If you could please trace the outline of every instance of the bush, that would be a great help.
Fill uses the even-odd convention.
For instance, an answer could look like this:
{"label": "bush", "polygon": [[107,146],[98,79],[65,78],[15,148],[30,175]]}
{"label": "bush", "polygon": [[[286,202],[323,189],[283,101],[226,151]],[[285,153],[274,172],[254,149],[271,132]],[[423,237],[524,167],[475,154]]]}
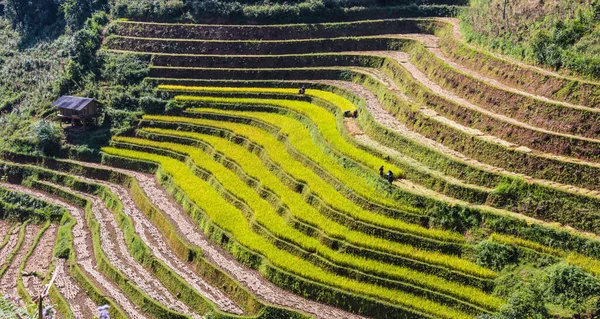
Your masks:
{"label": "bush", "polygon": [[61,143],[63,139],[62,132],[60,128],[57,124],[50,121],[41,120],[33,124],[32,129],[34,139],[39,151],[47,155],[57,155],[61,147]]}
{"label": "bush", "polygon": [[[117,18],[157,19],[161,19],[168,20],[180,18],[185,11],[185,3],[181,0],[139,0],[135,1],[123,0],[117,0],[112,8],[112,14]],[[188,1],[191,2],[198,2],[196,1]]]}
{"label": "bush", "polygon": [[524,286],[513,293],[510,297],[507,304],[501,308],[498,318],[501,319],[545,319],[549,317],[542,294],[537,291],[537,289],[533,289],[532,286]]}
{"label": "bush", "polygon": [[149,114],[161,114],[165,111],[167,102],[163,101],[163,100],[148,96],[146,97],[142,97],[139,101],[140,108],[144,113]]}
{"label": "bush", "polygon": [[437,203],[428,214],[431,216],[431,224],[437,227],[462,233],[469,229],[477,227],[481,224],[481,216],[478,212],[473,211],[466,207],[461,205],[449,206],[445,204]]}
{"label": "bush", "polygon": [[114,85],[121,85],[125,86],[139,83],[144,78],[148,76],[149,70],[147,61],[142,61],[138,56],[131,54],[113,54],[109,53],[103,56],[103,63],[102,76],[105,80]]}
{"label": "bush", "polygon": [[171,115],[177,115],[182,113],[184,109],[184,103],[179,102],[174,100],[171,100],[166,104],[165,109],[165,113]]}
{"label": "bush", "polygon": [[592,297],[600,294],[600,280],[585,272],[579,267],[561,263],[550,267],[545,272],[544,284],[545,292],[545,297],[552,302],[577,311],[582,311],[588,300]]}
{"label": "bush", "polygon": [[506,245],[487,240],[485,240],[476,245],[477,259],[477,264],[486,267],[499,271],[508,265],[516,262],[517,256],[517,251],[513,247]]}

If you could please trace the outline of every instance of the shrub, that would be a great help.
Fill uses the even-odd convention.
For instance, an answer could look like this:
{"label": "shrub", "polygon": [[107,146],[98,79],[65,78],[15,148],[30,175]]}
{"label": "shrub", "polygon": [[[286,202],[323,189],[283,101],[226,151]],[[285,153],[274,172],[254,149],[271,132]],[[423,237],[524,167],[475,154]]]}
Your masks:
{"label": "shrub", "polygon": [[176,115],[181,114],[184,108],[184,104],[174,100],[170,100],[166,105],[165,108],[165,113],[171,115]]}
{"label": "shrub", "polygon": [[495,270],[501,270],[506,266],[512,263],[516,262],[517,254],[516,250],[513,247],[506,245],[487,240],[485,240],[476,245],[477,257],[477,263],[482,266],[488,267]]}
{"label": "shrub", "polygon": [[149,114],[157,114],[162,113],[165,111],[167,102],[163,101],[163,100],[148,96],[139,99],[139,104],[140,108],[144,113]]}
{"label": "shrub", "polygon": [[510,297],[507,304],[502,307],[499,314],[498,319],[544,319],[549,317],[542,294],[530,286],[523,286],[523,287],[514,292]]}
{"label": "shrub", "polygon": [[103,62],[102,77],[110,83],[114,85],[119,85],[126,86],[136,84],[142,81],[146,76],[147,78],[149,72],[148,61],[144,61],[137,56],[132,54],[116,54],[108,53],[103,58]]}
{"label": "shrub", "polygon": [[[112,8],[112,14],[117,18],[122,18],[127,17],[127,18],[150,19],[176,19],[181,17],[185,10],[185,3],[181,0],[140,0],[136,1],[120,0],[116,0]],[[188,1],[191,2],[198,2],[196,1]]]}
{"label": "shrub", "polygon": [[545,290],[545,297],[550,301],[572,309],[577,311],[581,311],[586,302],[589,298],[600,294],[600,280],[585,272],[579,267],[561,263],[556,265],[552,266],[545,270],[544,286]]}
{"label": "shrub", "polygon": [[63,138],[61,129],[56,123],[49,121],[44,120],[40,120],[33,124],[32,129],[36,145],[41,152],[47,155],[57,155],[58,151],[60,150],[61,144]]}
{"label": "shrub", "polygon": [[436,203],[436,205],[431,209],[429,213],[432,225],[445,229],[462,233],[469,229],[474,228],[479,226],[481,222],[481,215],[465,206],[457,205],[450,206],[442,203]]}

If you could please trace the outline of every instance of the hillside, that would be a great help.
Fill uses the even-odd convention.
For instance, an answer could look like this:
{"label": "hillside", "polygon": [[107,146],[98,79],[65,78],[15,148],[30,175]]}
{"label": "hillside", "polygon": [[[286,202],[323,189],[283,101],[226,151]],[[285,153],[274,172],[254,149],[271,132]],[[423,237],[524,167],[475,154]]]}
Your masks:
{"label": "hillside", "polygon": [[567,74],[573,74],[583,76],[595,80],[600,79],[600,13],[600,2],[596,0],[539,1],[472,0],[470,9],[461,16],[463,22],[462,29],[467,41],[484,46],[494,51],[533,63],[538,64],[549,69],[558,70]]}
{"label": "hillside", "polygon": [[[91,318],[99,315],[97,306],[107,305],[110,318],[324,318],[395,318],[442,319],[593,318],[600,313],[600,82],[543,69],[484,48],[484,39],[474,46],[467,16],[482,14],[479,1],[470,10],[458,1],[162,1],[67,1],[61,4],[46,2],[7,1],[0,35],[2,124],[0,128],[5,137],[0,148],[0,294],[14,304],[34,310],[33,302],[54,273],[58,277],[43,304],[56,310],[60,318]],[[64,101],[86,102],[75,114],[49,106],[60,95],[87,96],[99,103],[68,98]],[[80,117],[99,106],[96,123],[84,126]],[[463,11],[463,22],[453,16]]]}

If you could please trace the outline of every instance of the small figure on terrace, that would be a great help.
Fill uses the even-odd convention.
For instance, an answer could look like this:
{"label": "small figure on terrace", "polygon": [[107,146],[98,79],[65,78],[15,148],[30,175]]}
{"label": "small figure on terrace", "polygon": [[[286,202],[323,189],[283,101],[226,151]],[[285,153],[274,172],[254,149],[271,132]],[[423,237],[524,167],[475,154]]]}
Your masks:
{"label": "small figure on terrace", "polygon": [[393,183],[394,179],[394,175],[392,171],[390,170],[388,170],[388,174],[386,176],[388,180],[388,181],[390,184]]}
{"label": "small figure on terrace", "polygon": [[384,175],[384,167],[383,165],[379,168],[379,173],[381,178],[382,177],[383,179]]}
{"label": "small figure on terrace", "polygon": [[355,109],[353,113],[353,118],[357,118],[358,114],[358,110]]}
{"label": "small figure on terrace", "polygon": [[306,90],[305,85],[302,85],[302,86],[299,91],[299,94],[304,95]]}

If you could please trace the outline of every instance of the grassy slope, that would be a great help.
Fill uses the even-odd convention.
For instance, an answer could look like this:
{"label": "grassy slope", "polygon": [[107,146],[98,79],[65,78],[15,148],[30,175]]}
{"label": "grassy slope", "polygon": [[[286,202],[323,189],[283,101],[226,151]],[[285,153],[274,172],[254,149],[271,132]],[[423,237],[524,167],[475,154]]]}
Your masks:
{"label": "grassy slope", "polygon": [[[574,73],[594,79],[599,79],[598,66],[593,67],[595,73],[590,73],[591,67],[576,66],[574,60],[582,58],[589,64],[598,61],[600,26],[600,16],[594,17],[593,1],[584,0],[508,1],[505,9],[503,0],[471,0],[471,7],[462,14],[462,32],[467,41],[483,46],[494,51],[524,60],[530,63],[540,63],[546,67],[553,68],[569,66]],[[542,50],[547,56],[543,58],[537,57],[534,48],[539,34],[545,34],[551,38],[546,49]],[[565,24],[565,29],[556,26],[561,23]],[[576,20],[582,20],[581,26],[577,26]],[[596,8],[600,8],[600,4],[596,4]],[[551,62],[556,61],[557,65]]]}

